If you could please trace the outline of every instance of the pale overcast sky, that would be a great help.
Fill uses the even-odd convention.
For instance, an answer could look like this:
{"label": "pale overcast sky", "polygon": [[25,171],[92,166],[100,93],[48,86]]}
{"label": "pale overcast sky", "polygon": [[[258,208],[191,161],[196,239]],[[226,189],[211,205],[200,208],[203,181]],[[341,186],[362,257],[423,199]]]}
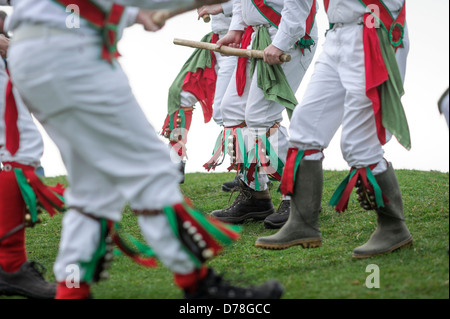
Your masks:
{"label": "pale overcast sky", "polygon": [[[405,87],[406,93],[403,99],[403,103],[410,127],[412,139],[412,149],[408,152],[394,139],[385,147],[387,159],[392,162],[396,169],[407,169],[449,171],[449,131],[445,120],[438,112],[437,101],[449,85],[449,0],[407,0],[407,18],[411,43]],[[199,40],[210,31],[210,25],[198,20],[194,11],[174,18],[167,23],[164,29],[156,33],[145,33],[140,26],[132,27],[125,32],[120,48],[123,57],[121,63],[130,80],[131,85],[137,98],[150,121],[156,130],[160,130],[167,112],[167,93],[169,88],[180,69],[190,55],[193,49],[173,45],[173,38],[181,38],[193,40]],[[194,113],[194,118],[187,145],[189,158],[186,172],[204,172],[203,165],[210,157],[216,139],[221,129],[212,121],[208,124],[204,124],[200,106]],[[65,170],[56,148],[43,131],[45,147],[42,163],[48,176],[65,175]],[[342,158],[340,147],[340,132],[338,132],[330,146],[325,152],[324,169],[348,170],[348,166]],[[322,7],[317,18],[321,37],[316,56],[320,54],[325,32],[328,23]],[[314,67],[313,63],[297,93],[297,99],[301,100]],[[223,166],[216,171],[223,172],[228,166],[228,157]],[[284,125],[288,126],[289,122],[285,121]]]}

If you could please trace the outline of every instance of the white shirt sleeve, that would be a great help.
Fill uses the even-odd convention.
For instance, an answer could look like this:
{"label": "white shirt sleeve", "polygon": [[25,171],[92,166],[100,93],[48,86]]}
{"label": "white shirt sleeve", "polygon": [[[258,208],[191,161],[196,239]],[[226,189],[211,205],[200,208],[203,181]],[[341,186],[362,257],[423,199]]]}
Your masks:
{"label": "white shirt sleeve", "polygon": [[176,8],[182,6],[187,6],[195,4],[195,0],[105,0],[111,3],[116,3],[121,5],[130,6],[148,9],[155,9],[153,10],[162,9],[167,9]]}
{"label": "white shirt sleeve", "polygon": [[224,16],[231,16],[233,11],[233,1],[231,0],[228,1],[221,4]]}
{"label": "white shirt sleeve", "polygon": [[282,16],[278,31],[274,39],[272,44],[282,51],[287,51],[299,40],[306,34],[306,21],[311,11],[313,0],[285,0],[283,9],[281,14]]}
{"label": "white shirt sleeve", "polygon": [[229,30],[232,31],[243,31],[246,29],[247,25],[244,23],[242,13],[242,5],[241,0],[233,0],[233,15]]}
{"label": "white shirt sleeve", "polygon": [[129,27],[135,24],[137,17],[138,14],[140,9],[136,7],[127,7],[125,18],[125,22],[124,23],[125,27]]}

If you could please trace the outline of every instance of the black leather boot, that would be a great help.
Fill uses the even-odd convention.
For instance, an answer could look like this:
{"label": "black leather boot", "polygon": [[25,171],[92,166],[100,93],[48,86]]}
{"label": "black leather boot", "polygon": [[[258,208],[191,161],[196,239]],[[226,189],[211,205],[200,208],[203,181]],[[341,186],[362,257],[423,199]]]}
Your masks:
{"label": "black leather boot", "polygon": [[56,292],[56,284],[50,283],[45,280],[43,276],[44,270],[45,270],[43,266],[35,262],[26,261],[16,273],[9,273],[5,272],[0,268],[0,295],[15,296],[21,296],[34,299],[54,299]]}
{"label": "black leather boot", "polygon": [[256,191],[247,186],[242,180],[239,180],[239,194],[231,206],[225,209],[213,211],[210,215],[222,221],[235,224],[240,224],[250,219],[263,220],[267,217],[275,212],[270,193],[268,189],[264,191]]}
{"label": "black leather boot", "polygon": [[270,229],[279,229],[284,226],[284,225],[287,221],[289,217],[291,204],[290,205],[290,200],[282,200],[282,201],[276,212],[267,217],[264,221],[264,224],[265,228]]}
{"label": "black leather boot", "polygon": [[218,275],[210,268],[207,275],[198,285],[197,289],[193,292],[185,291],[184,295],[186,299],[280,299],[284,291],[283,287],[278,281],[270,280],[259,286],[252,286],[244,288],[231,285],[225,282],[220,275]]}

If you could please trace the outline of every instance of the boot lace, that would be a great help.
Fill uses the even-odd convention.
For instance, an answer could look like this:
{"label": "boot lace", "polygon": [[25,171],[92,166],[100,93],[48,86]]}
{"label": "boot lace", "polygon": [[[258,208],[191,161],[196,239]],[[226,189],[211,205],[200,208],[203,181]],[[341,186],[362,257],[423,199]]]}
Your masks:
{"label": "boot lace", "polygon": [[235,207],[239,202],[244,201],[251,199],[252,195],[251,191],[247,190],[242,187],[236,187],[231,190],[231,193],[228,201],[228,205],[230,205],[231,200],[233,196],[236,191],[239,191],[239,193],[235,200],[234,201],[229,208]]}
{"label": "boot lace", "polygon": [[29,263],[29,267],[33,274],[38,278],[42,280],[44,280],[44,276],[47,270],[42,264],[33,261]]}

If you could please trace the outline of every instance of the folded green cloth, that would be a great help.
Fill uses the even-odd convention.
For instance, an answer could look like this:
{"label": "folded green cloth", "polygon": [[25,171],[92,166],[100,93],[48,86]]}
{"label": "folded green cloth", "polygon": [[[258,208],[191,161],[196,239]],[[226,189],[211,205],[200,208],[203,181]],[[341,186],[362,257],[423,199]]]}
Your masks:
{"label": "folded green cloth", "polygon": [[401,98],[404,94],[403,80],[395,57],[395,52],[385,31],[380,28],[377,31],[380,42],[381,51],[389,74],[389,80],[383,83],[380,87],[380,96],[382,108],[382,123],[385,128],[395,136],[400,144],[410,151],[411,147],[411,138],[408,123],[401,100]]}
{"label": "folded green cloth", "polygon": [[[298,104],[298,102],[293,91],[288,82],[281,65],[270,65],[266,63],[261,59],[252,59],[251,70],[252,77],[256,69],[257,73],[257,83],[259,88],[263,90],[266,99],[276,102],[284,106],[288,112],[289,118],[291,118],[293,111]],[[271,44],[271,39],[266,27],[259,27],[256,33],[252,48],[256,50],[263,50]]]}

